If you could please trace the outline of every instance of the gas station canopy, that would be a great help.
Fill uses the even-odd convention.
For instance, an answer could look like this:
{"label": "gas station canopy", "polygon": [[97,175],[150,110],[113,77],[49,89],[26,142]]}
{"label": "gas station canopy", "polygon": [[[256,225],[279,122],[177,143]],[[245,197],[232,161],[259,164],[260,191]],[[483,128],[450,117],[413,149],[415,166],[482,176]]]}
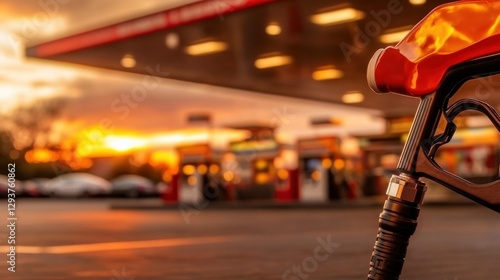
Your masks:
{"label": "gas station canopy", "polygon": [[172,9],[158,12],[96,29],[28,47],[26,51],[28,57],[47,59],[135,73],[241,89],[264,93],[302,98],[383,110],[388,115],[412,114],[419,102],[406,98],[392,95],[384,96],[373,94],[367,85],[365,75],[368,62],[375,50],[397,43],[411,26],[436,6],[447,1],[430,1],[421,5],[414,5],[407,1],[370,1],[352,0],[339,5],[329,0],[211,0],[196,2]]}

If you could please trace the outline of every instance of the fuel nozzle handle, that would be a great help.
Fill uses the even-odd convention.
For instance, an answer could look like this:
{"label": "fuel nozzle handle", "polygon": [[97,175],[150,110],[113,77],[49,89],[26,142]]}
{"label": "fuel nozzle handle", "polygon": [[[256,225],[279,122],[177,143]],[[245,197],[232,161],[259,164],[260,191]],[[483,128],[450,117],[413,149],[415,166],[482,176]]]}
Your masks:
{"label": "fuel nozzle handle", "polygon": [[411,30],[404,39],[395,46],[381,49],[375,53],[369,64],[367,74],[368,83],[373,90],[380,93],[394,92],[401,94],[419,97],[435,92],[450,68],[464,62],[494,54],[500,53],[500,24],[498,24],[498,16],[500,12],[500,1],[482,0],[467,0],[449,3],[439,6],[430,13]]}

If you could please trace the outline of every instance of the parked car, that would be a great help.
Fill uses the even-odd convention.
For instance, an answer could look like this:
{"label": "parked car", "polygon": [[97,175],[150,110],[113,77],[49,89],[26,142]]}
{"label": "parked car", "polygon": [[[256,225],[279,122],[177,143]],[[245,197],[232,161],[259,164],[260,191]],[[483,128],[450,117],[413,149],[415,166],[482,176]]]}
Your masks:
{"label": "parked car", "polygon": [[97,176],[85,173],[68,173],[49,180],[45,184],[46,192],[48,192],[51,197],[86,197],[105,196],[111,194],[111,184],[106,180]]}
{"label": "parked car", "polygon": [[47,190],[45,186],[46,182],[50,179],[44,178],[32,178],[34,179],[27,180],[23,182],[20,186],[21,191],[21,195],[25,197],[34,197],[49,196],[49,192]]}
{"label": "parked car", "polygon": [[156,189],[152,181],[147,178],[141,176],[135,175],[123,175],[118,177],[111,181],[112,185],[112,195],[115,196],[134,198],[141,197],[148,197],[157,195]]}

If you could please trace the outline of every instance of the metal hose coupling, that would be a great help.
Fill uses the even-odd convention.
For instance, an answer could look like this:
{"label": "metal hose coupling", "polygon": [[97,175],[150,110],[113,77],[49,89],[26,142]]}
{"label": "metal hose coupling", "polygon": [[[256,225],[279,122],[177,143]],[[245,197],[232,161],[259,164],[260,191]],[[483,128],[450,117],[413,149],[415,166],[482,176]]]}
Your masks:
{"label": "metal hose coupling", "polygon": [[386,194],[391,197],[397,198],[403,201],[416,204],[421,205],[427,188],[424,183],[416,179],[409,175],[403,173],[399,175],[393,175],[390,180],[388,188]]}
{"label": "metal hose coupling", "polygon": [[403,266],[410,238],[414,233],[416,229],[418,217],[426,189],[425,184],[417,179],[405,174],[391,176],[387,191],[388,197],[384,205],[383,211],[379,217],[379,230],[370,263],[370,268],[368,276],[368,280],[394,280],[399,279]]}

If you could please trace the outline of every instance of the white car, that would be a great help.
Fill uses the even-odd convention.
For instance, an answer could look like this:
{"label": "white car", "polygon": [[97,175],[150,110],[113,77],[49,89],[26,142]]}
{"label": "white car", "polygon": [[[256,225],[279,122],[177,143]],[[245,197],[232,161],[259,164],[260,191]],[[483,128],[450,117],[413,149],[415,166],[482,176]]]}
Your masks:
{"label": "white car", "polygon": [[21,195],[27,197],[35,197],[48,196],[48,194],[46,190],[45,189],[45,183],[50,179],[44,178],[33,178],[23,182],[22,185],[19,186],[21,191]]}
{"label": "white car", "polygon": [[111,183],[100,177],[85,173],[69,173],[57,177],[46,182],[45,185],[46,191],[53,197],[74,197],[72,198],[81,197],[104,196],[111,194]]}
{"label": "white car", "polygon": [[123,175],[118,177],[111,181],[112,185],[112,194],[115,196],[125,196],[130,198],[134,198],[148,196],[152,196],[157,195],[156,190],[152,181],[147,178],[141,176],[135,175]]}

